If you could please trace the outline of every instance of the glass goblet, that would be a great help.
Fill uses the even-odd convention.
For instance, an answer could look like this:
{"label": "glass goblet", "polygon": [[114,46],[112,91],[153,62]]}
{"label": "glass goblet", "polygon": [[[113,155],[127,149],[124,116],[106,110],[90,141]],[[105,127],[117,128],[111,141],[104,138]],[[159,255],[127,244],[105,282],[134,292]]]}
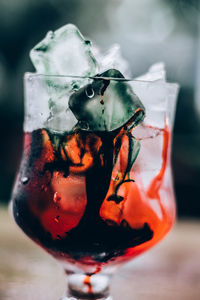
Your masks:
{"label": "glass goblet", "polygon": [[[172,133],[178,87],[177,84],[170,84],[162,80],[150,81],[101,78],[86,78],[66,76],[48,76],[27,73],[25,77],[25,99],[24,148],[20,167],[13,190],[12,199],[13,214],[17,224],[30,238],[54,257],[62,264],[68,279],[68,287],[66,295],[63,299],[111,299],[109,292],[110,277],[118,266],[149,249],[163,238],[171,228],[175,219],[175,201],[173,188],[170,156]],[[78,91],[76,84],[77,80],[82,87]]]}

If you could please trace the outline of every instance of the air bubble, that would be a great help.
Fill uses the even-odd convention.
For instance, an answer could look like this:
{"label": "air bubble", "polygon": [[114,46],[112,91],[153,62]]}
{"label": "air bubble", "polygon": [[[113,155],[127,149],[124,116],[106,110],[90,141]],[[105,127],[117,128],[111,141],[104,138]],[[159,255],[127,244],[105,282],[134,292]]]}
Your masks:
{"label": "air bubble", "polygon": [[61,197],[58,192],[55,192],[53,198],[54,203],[56,203],[60,201],[61,199]]}
{"label": "air bubble", "polygon": [[79,89],[79,85],[77,83],[73,83],[72,85],[72,89],[75,91],[78,91]]}
{"label": "air bubble", "polygon": [[93,88],[92,89],[91,85],[87,86],[87,88],[85,90],[86,96],[91,99],[92,98],[93,98],[95,94]]}
{"label": "air bubble", "polygon": [[23,184],[27,184],[29,180],[29,178],[27,177],[23,177],[22,176],[21,181]]}

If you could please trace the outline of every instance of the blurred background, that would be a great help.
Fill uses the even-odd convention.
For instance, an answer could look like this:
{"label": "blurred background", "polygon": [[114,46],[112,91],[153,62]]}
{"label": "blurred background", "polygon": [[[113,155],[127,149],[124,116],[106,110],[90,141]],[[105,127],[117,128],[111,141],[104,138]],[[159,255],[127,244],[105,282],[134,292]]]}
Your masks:
{"label": "blurred background", "polygon": [[166,64],[168,81],[177,82],[181,85],[177,108],[172,152],[175,189],[177,200],[179,217],[200,217],[200,89],[200,1],[194,0],[86,0],[0,0],[0,129],[1,135],[0,158],[0,202],[7,203],[10,197],[11,190],[21,155],[23,134],[22,130],[23,118],[23,72],[34,70],[29,58],[29,50],[44,37],[47,31],[56,29],[67,23],[75,23],[85,36],[90,38],[105,51],[115,42],[121,45],[122,55],[130,62],[132,71],[134,77],[146,72],[150,65],[161,60]]}

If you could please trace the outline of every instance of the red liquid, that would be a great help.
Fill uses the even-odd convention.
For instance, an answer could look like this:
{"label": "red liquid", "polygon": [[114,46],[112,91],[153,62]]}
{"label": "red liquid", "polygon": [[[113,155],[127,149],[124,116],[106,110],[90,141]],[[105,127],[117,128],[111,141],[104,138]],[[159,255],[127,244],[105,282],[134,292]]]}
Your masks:
{"label": "red liquid", "polygon": [[[53,136],[44,129],[25,134],[24,152],[23,159],[13,195],[13,208],[15,220],[27,235],[58,259],[70,262],[78,261],[81,265],[88,264],[99,266],[106,263],[115,263],[130,259],[152,246],[165,236],[173,224],[175,213],[172,184],[166,175],[169,170],[169,147],[170,133],[167,128],[160,132],[160,138],[163,142],[160,154],[162,161],[161,167],[157,174],[153,177],[148,187],[143,186],[143,177],[142,169],[138,169],[137,161],[142,152],[138,157],[130,172],[126,174],[127,163],[129,152],[129,140],[128,135],[124,129],[118,132],[101,135],[91,133],[79,132],[64,136]],[[90,275],[85,281],[90,289]],[[116,199],[116,188],[123,179],[123,183],[119,186]],[[115,154],[118,153],[116,161],[112,162]]]}

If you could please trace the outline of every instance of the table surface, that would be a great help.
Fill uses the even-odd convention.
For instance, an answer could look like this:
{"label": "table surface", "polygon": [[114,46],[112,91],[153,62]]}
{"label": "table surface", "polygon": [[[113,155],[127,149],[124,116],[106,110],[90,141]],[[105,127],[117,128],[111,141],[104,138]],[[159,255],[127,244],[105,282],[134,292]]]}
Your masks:
{"label": "table surface", "polygon": [[[111,286],[111,290],[114,300],[196,300],[200,300],[200,222],[192,220],[177,221],[177,223],[171,233],[158,245],[144,254],[121,267],[113,278]],[[52,257],[48,255],[25,236],[17,227],[9,215],[6,208],[0,206],[0,235],[1,239],[0,250],[0,300],[58,300],[62,296],[65,289],[65,279],[61,268]]]}

